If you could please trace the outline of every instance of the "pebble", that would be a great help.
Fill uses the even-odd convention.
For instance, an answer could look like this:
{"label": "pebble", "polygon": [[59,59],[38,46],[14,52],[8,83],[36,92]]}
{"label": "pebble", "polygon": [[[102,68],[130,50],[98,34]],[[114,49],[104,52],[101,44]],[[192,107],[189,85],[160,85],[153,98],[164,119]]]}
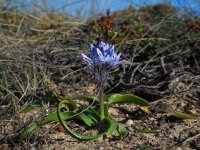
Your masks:
{"label": "pebble", "polygon": [[8,144],[3,144],[0,146],[1,150],[9,150],[10,149]]}
{"label": "pebble", "polygon": [[127,120],[126,124],[127,126],[131,126],[133,124],[133,120],[132,119],[128,119],[130,120]]}
{"label": "pebble", "polygon": [[109,108],[108,112],[109,110],[109,114],[116,116],[120,115],[119,114],[118,110],[114,108],[110,107],[112,108]]}

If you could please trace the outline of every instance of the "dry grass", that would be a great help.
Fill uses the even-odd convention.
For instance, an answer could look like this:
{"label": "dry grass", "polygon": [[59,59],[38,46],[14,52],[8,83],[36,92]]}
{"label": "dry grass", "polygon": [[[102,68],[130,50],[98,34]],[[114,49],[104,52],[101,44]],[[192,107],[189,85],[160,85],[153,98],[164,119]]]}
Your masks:
{"label": "dry grass", "polygon": [[[38,132],[19,143],[14,143],[7,145],[6,138],[13,133],[27,124],[27,118],[19,112],[29,104],[35,101],[43,101],[51,90],[56,91],[59,95],[70,96],[85,94],[97,94],[98,89],[95,88],[92,75],[80,58],[82,52],[88,53],[88,44],[92,42],[94,43],[101,39],[115,44],[117,50],[121,52],[123,57],[126,61],[124,65],[113,71],[108,92],[133,92],[140,96],[152,101],[152,104],[166,101],[167,96],[170,96],[168,103],[172,106],[175,102],[175,109],[189,110],[190,106],[196,111],[198,116],[199,108],[199,97],[200,49],[200,30],[199,25],[200,19],[189,7],[184,7],[184,12],[179,16],[180,12],[170,5],[160,4],[158,5],[144,7],[138,10],[131,7],[124,10],[111,13],[107,12],[101,17],[95,14],[87,21],[81,21],[80,17],[83,12],[79,12],[80,16],[74,17],[70,15],[66,16],[62,16],[56,12],[51,12],[47,9],[35,5],[30,9],[37,10],[37,13],[21,12],[16,9],[9,9],[5,7],[0,7],[0,112],[0,141],[3,146],[14,146],[17,149],[30,149],[31,146],[37,149],[48,149],[47,142],[51,143],[51,149],[64,145],[55,140],[66,138],[66,135],[61,135],[55,131],[53,127],[52,133],[43,128],[41,134]],[[167,148],[166,142],[171,142],[177,147],[185,146],[194,148],[198,148],[199,131],[197,122],[181,125],[170,122],[157,127],[165,127],[173,124],[173,130],[182,127],[184,131],[191,126],[195,128],[182,139],[182,144],[172,138],[164,141],[162,148]],[[28,116],[32,119],[43,115],[55,107],[55,104],[45,104]],[[132,132],[128,138],[136,137],[140,144],[134,144],[133,149],[146,143],[138,139],[145,138]],[[67,136],[67,142],[72,146],[79,148],[83,145]],[[111,141],[105,141],[107,146],[119,148],[123,144],[116,146],[116,140],[108,139]],[[155,137],[144,137],[155,142],[149,142],[152,147],[161,146],[155,141]],[[146,117],[164,121],[161,116],[155,114]],[[99,143],[92,143],[92,148],[98,148]],[[169,132],[161,132],[165,136],[171,132],[169,127]],[[181,100],[180,104],[173,99]],[[145,116],[140,120],[145,121]],[[16,1],[8,1],[12,4]],[[40,115],[34,116],[40,111]],[[179,131],[175,134],[182,134]],[[37,141],[39,144],[32,144]],[[139,120],[135,121],[140,124]],[[194,1],[198,4],[198,0]],[[171,135],[175,137],[178,135]],[[85,147],[90,146],[86,144]]]}

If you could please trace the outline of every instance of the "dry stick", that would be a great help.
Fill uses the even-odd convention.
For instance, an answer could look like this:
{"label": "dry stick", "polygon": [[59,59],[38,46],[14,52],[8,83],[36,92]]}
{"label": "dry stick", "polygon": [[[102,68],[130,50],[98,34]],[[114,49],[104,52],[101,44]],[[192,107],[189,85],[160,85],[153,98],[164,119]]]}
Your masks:
{"label": "dry stick", "polygon": [[[173,16],[175,16],[175,14],[166,17],[166,18],[162,18],[162,20],[157,24],[151,27],[146,33],[145,32],[143,36],[146,36],[150,31],[152,31],[152,30],[154,31],[152,34],[156,33],[156,32],[161,26],[160,25],[165,23],[168,22],[169,19],[173,19]],[[156,28],[155,30],[152,29]],[[166,19],[167,18],[167,20]],[[157,28],[156,27],[157,27]]]}
{"label": "dry stick", "polygon": [[[46,47],[50,44],[48,44],[51,40],[53,36],[53,35],[50,37],[49,38],[41,48],[44,52],[45,56],[46,54],[47,59],[51,61],[51,57],[46,50],[45,46]],[[50,63],[47,64],[50,65]]]}
{"label": "dry stick", "polygon": [[165,56],[164,56],[160,58],[161,62],[161,67],[162,67],[165,74],[167,73],[165,66],[164,60]]}
{"label": "dry stick", "polygon": [[66,52],[69,56],[67,57],[71,60],[72,57],[71,54],[69,54],[67,50],[64,48],[60,42],[58,42],[55,31],[54,32],[54,36],[55,40],[64,51],[66,51]]}
{"label": "dry stick", "polygon": [[121,83],[122,83],[123,79],[122,81],[123,75],[126,73],[123,73],[123,74],[120,78],[119,82],[116,84],[111,88],[104,93],[105,95],[111,91],[115,88]]}
{"label": "dry stick", "polygon": [[63,80],[70,75],[72,75],[74,73],[78,72],[87,68],[89,67],[84,67],[79,69],[78,69],[69,73],[61,78],[61,80]]}
{"label": "dry stick", "polygon": [[114,45],[119,45],[124,43],[127,44],[132,44],[132,42],[143,41],[148,39],[153,40],[166,41],[170,41],[170,39],[162,38],[157,38],[154,37],[150,38],[142,38],[138,39],[128,40],[124,42],[120,42],[120,43]]}
{"label": "dry stick", "polygon": [[[8,48],[9,50],[10,51],[11,51],[10,47],[12,46],[9,42],[7,35],[6,37],[2,30],[1,29],[1,38],[2,36],[1,40],[2,39],[4,44],[7,45],[7,48],[5,52],[8,52]],[[3,45],[3,44],[2,43],[2,45]]]}
{"label": "dry stick", "polygon": [[184,141],[183,140],[183,145],[184,145],[188,142],[193,140],[199,137],[200,135],[200,133],[196,135],[187,139]]}
{"label": "dry stick", "polygon": [[[0,13],[5,14],[10,14],[15,16],[16,15],[23,17],[24,16],[27,20],[32,21],[32,19],[34,19],[41,22],[44,20],[39,19],[39,18],[34,16],[30,14],[24,13],[15,12],[9,11],[4,11]],[[29,19],[29,17],[30,17],[30,18]]]}
{"label": "dry stick", "polygon": [[[150,32],[150,31],[156,27],[159,27],[155,30],[154,30],[153,34],[154,33],[161,27],[159,25],[166,22],[163,21],[165,20],[162,21],[156,25],[152,26],[143,36],[144,36]],[[131,60],[132,63],[133,61],[134,55],[136,51],[138,46],[139,46],[140,42],[139,43],[138,42],[134,51],[133,56]],[[120,44],[123,43],[123,42],[128,36],[130,32],[131,34],[131,31],[130,31]],[[149,39],[147,38],[142,38],[140,39],[136,39],[140,41],[142,40]],[[143,51],[148,45],[141,50]],[[170,40],[168,39],[163,39],[166,40]],[[154,39],[156,38],[152,38],[150,39]],[[162,39],[164,38],[160,38],[158,39]]]}
{"label": "dry stick", "polygon": [[[152,34],[153,34],[161,27],[159,25],[163,23],[164,22],[162,22],[158,23],[158,24],[153,26],[145,33],[144,33],[143,37],[145,37],[150,31],[156,27],[157,27],[157,30],[156,28]],[[142,41],[139,41],[135,48],[132,58],[131,62],[132,61],[133,63],[133,59],[138,47],[141,42]],[[162,40],[164,38],[141,38],[142,40],[151,39],[158,39]],[[147,48],[149,44],[148,44],[139,51],[142,52]],[[165,39],[163,40],[167,40],[169,39]]]}
{"label": "dry stick", "polygon": [[[0,84],[0,89],[2,89],[6,91],[15,98],[16,101],[17,100],[18,101],[19,100],[17,96],[14,96],[16,95],[11,92],[11,91]],[[14,104],[15,104],[15,102],[14,100]]]}
{"label": "dry stick", "polygon": [[[161,24],[164,23],[164,20],[159,23],[153,26],[145,33],[144,33],[143,37],[145,37],[150,31],[154,29],[153,34],[152,32],[153,35],[158,29],[159,29]],[[137,49],[141,41],[139,41],[135,48],[132,58],[131,62],[132,61],[133,63],[133,59]],[[146,46],[142,48],[140,52],[144,51],[149,44],[146,45]],[[145,40],[145,39],[149,39],[147,38],[141,38]],[[155,29],[153,28],[157,28]],[[155,38],[154,37],[154,39],[155,39]]]}
{"label": "dry stick", "polygon": [[[169,57],[177,54],[183,54],[188,52],[191,50],[188,50],[184,51],[183,52],[181,51],[175,52],[165,56],[165,57]],[[138,63],[134,63],[129,61],[125,61],[126,64],[131,65],[137,65],[141,63],[136,62]],[[155,59],[151,61],[151,62],[161,59],[159,58],[155,58]],[[141,64],[143,65],[147,63],[149,63],[149,61],[146,61]]]}
{"label": "dry stick", "polygon": [[[10,27],[14,27],[19,28],[19,25],[10,24],[6,23],[1,23],[1,25]],[[4,30],[5,30],[5,29],[4,28]]]}
{"label": "dry stick", "polygon": [[121,46],[131,33],[131,31],[129,31],[129,32],[123,39],[121,43],[115,45],[119,45],[118,49],[117,47],[117,52],[121,47]]}
{"label": "dry stick", "polygon": [[[14,78],[15,80],[18,84],[22,91],[24,91],[24,89],[22,85],[16,75],[16,73],[14,73],[11,69],[10,67],[9,69],[8,69]],[[22,79],[21,82],[23,82]]]}
{"label": "dry stick", "polygon": [[196,59],[193,53],[192,55],[193,57],[196,65],[197,65],[198,70],[200,71],[200,67],[197,60]]}
{"label": "dry stick", "polygon": [[54,35],[53,33],[44,44],[45,45],[42,45],[41,49],[43,49],[48,46],[50,45],[48,44],[54,40],[52,39],[54,36]]}
{"label": "dry stick", "polygon": [[[15,94],[14,94],[8,89],[0,85],[0,89],[1,88],[5,90],[9,93],[14,97],[13,103],[14,103],[15,110],[17,110],[16,105],[15,106],[16,102],[19,102],[19,98],[16,97]],[[11,55],[12,54],[14,53],[11,53],[12,49],[11,51],[10,47],[11,49],[10,45],[12,46],[14,45],[10,44],[9,44],[7,37],[3,34],[2,30],[1,29],[1,34],[4,38],[5,36],[4,40],[7,45],[9,45],[8,48],[10,52]],[[15,57],[13,56],[13,58],[17,58]],[[16,60],[12,60],[15,61],[16,63]],[[7,51],[6,50],[6,52],[7,52]],[[22,87],[22,89],[23,89],[23,88]]]}
{"label": "dry stick", "polygon": [[[27,84],[25,90],[24,90],[22,95],[19,99],[20,102],[24,96],[25,96],[27,92],[30,87],[30,81],[28,73],[26,71],[27,80]],[[19,111],[19,112],[24,109],[23,108],[25,108],[28,104]]]}
{"label": "dry stick", "polygon": [[19,33],[20,30],[23,22],[24,22],[25,16],[23,16],[23,17],[18,28],[15,36],[18,37]]}
{"label": "dry stick", "polygon": [[143,63],[141,63],[137,65],[133,71],[133,74],[132,72],[131,77],[129,83],[131,84],[133,82],[133,78],[136,72],[142,64]]}
{"label": "dry stick", "polygon": [[164,52],[170,48],[176,45],[185,41],[186,40],[181,40],[183,41],[179,41],[170,45],[166,47],[162,50],[161,50],[150,59],[142,69],[141,71],[145,71],[143,70],[146,69],[146,68],[149,64],[150,63],[156,60],[154,59],[160,54]]}
{"label": "dry stick", "polygon": [[23,16],[22,20],[21,20],[16,33],[15,36],[16,39],[18,39],[18,38],[20,39],[14,43],[13,46],[17,46],[18,45],[25,40],[22,38],[20,38],[19,37],[19,33],[20,31],[25,18],[25,16]]}
{"label": "dry stick", "polygon": [[[42,5],[39,6],[37,3],[34,4],[33,5],[31,5],[33,8],[32,9],[34,9],[34,12],[37,12],[37,16],[46,16],[46,14],[51,14],[52,13],[53,14],[53,12],[50,12],[50,10],[49,11],[47,7],[42,7]],[[50,17],[47,18],[50,19]],[[45,13],[44,13],[45,10]],[[47,13],[45,14],[45,13]]]}
{"label": "dry stick", "polygon": [[[157,28],[158,29],[154,30],[153,35],[160,27],[160,25],[166,22],[168,22],[163,19],[161,22],[151,27],[144,35],[144,36],[150,32],[152,30],[157,27]],[[146,65],[145,65],[142,70],[143,71],[144,70]],[[173,15],[170,17],[168,18],[171,18],[173,17]],[[164,40],[168,40],[169,42],[169,39],[164,39]],[[151,59],[155,57],[153,55],[153,57]],[[159,38],[162,39],[163,40],[163,38]]]}

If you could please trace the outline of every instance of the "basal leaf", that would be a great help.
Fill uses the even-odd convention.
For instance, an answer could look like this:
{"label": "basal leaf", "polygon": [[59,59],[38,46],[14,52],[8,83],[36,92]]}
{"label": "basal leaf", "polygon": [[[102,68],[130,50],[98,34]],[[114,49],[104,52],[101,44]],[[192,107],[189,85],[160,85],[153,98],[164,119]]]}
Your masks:
{"label": "basal leaf", "polygon": [[[90,96],[86,95],[87,96],[77,96],[69,98],[70,99],[74,100],[81,99],[89,101],[93,102],[91,101],[99,102],[99,99],[98,98],[94,96]],[[63,100],[66,98],[61,99]]]}
{"label": "basal leaf", "polygon": [[200,118],[194,115],[189,114],[181,112],[176,111],[170,106],[166,104],[161,103],[155,108],[156,112],[166,112],[171,114],[177,117],[178,118],[183,119],[187,119],[200,120]]}
{"label": "basal leaf", "polygon": [[104,138],[110,135],[115,131],[117,130],[118,124],[114,119],[109,118],[105,117],[102,121],[102,124],[108,124],[106,125],[110,128],[108,128],[106,134],[105,132]]}
{"label": "basal leaf", "polygon": [[142,98],[132,94],[114,94],[108,99],[108,103],[109,105],[111,104],[115,104],[120,103],[118,104],[122,103],[120,104],[125,103],[131,103],[141,106],[149,106],[149,103],[145,100]]}
{"label": "basal leaf", "polygon": [[43,100],[38,100],[34,102],[29,104],[24,108],[21,110],[21,112],[26,113],[31,111],[38,107],[42,106],[42,105],[47,103],[54,104],[58,102],[58,98],[57,98],[56,94],[55,94],[51,91],[50,91],[46,93],[46,98],[42,99]]}
{"label": "basal leaf", "polygon": [[181,119],[187,119],[196,120],[200,120],[200,118],[199,118],[196,116],[185,113],[174,111],[173,114],[177,117]]}
{"label": "basal leaf", "polygon": [[161,131],[157,129],[149,130],[137,128],[136,126],[132,125],[131,126],[135,131],[143,133],[156,133]]}
{"label": "basal leaf", "polygon": [[90,107],[91,108],[88,108],[85,112],[86,115],[87,113],[87,117],[88,116],[96,123],[100,121],[101,120],[100,117],[99,113],[97,111]]}
{"label": "basal leaf", "polygon": [[125,130],[126,129],[118,126],[117,129],[118,134],[119,134],[117,138],[120,140],[121,139],[127,136],[128,134],[129,133]]}
{"label": "basal leaf", "polygon": [[65,101],[67,100],[63,100],[58,104],[57,111],[58,118],[60,122],[64,128],[66,132],[67,133],[74,138],[81,141],[91,141],[99,139],[99,138],[103,138],[103,137],[108,135],[112,133],[116,128],[117,124],[116,126],[116,121],[113,120],[109,118],[104,118],[102,121],[102,123],[107,125],[108,127],[104,132],[95,136],[85,136],[78,133],[74,131],[65,124],[64,118],[60,110],[62,105],[69,102]]}

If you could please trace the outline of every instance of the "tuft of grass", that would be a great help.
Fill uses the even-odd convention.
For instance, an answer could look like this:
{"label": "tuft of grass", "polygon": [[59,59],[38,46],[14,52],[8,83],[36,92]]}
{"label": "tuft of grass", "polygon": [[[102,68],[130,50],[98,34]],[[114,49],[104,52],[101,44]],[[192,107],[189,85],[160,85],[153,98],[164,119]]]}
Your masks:
{"label": "tuft of grass", "polygon": [[[159,82],[164,75],[168,75],[170,71],[173,72],[173,69],[181,69],[185,71],[189,70],[195,75],[200,73],[200,53],[199,49],[200,33],[199,25],[200,19],[198,15],[188,6],[182,6],[181,11],[167,3],[159,4],[137,8],[133,5],[123,10],[112,12],[107,11],[99,12],[100,8],[91,7],[96,10],[91,10],[91,15],[87,21],[80,17],[83,12],[78,12],[76,17],[68,14],[64,15],[56,11],[35,4],[27,7],[32,11],[20,11],[21,7],[9,7],[6,5],[0,8],[0,104],[1,108],[6,108],[0,114],[0,128],[3,131],[6,121],[13,117],[15,113],[21,110],[30,103],[35,102],[42,101],[49,98],[48,95],[52,89],[52,84],[56,85],[53,90],[58,90],[58,93],[62,95],[74,94],[78,90],[87,86],[93,79],[85,76],[88,70],[84,65],[80,59],[80,54],[87,50],[90,42],[96,45],[99,39],[116,45],[116,48],[122,53],[122,57],[126,60],[124,67],[113,71],[114,76],[111,90],[121,84],[136,87],[140,84],[146,84],[146,80],[150,81],[145,86],[164,88],[161,86],[168,83],[168,81]],[[161,73],[159,72],[156,83],[152,83],[153,76],[148,77],[148,71],[152,73],[152,67],[154,72],[161,68]],[[16,4],[15,0],[9,0],[6,4],[12,5],[12,3]],[[138,149],[144,149],[150,145],[147,144]],[[82,4],[81,1],[75,1],[71,6],[76,3]],[[3,134],[5,135],[11,134],[10,132]],[[123,70],[122,74],[118,73]],[[196,3],[200,2],[196,0]]]}

